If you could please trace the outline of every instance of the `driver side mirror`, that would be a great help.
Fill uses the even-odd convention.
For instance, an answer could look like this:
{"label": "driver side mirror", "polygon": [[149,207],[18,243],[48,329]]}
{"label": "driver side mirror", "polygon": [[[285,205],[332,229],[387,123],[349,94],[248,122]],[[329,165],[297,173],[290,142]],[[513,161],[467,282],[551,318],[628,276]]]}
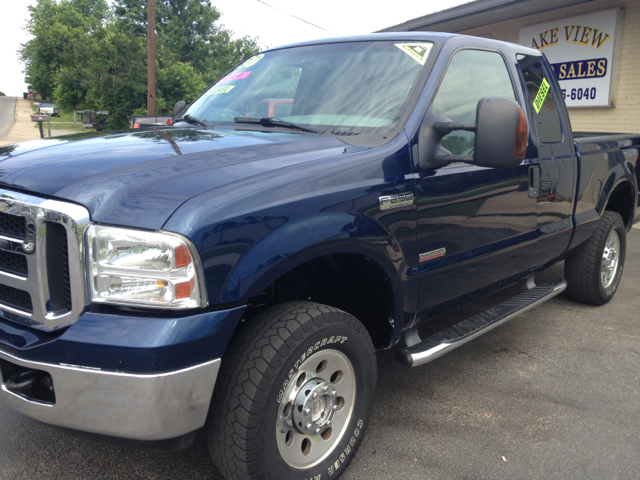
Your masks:
{"label": "driver side mirror", "polygon": [[[525,115],[522,109],[515,100],[504,97],[487,97],[479,100],[476,111],[476,122],[467,124],[455,123],[444,117],[436,116],[430,109],[425,117],[420,133],[419,159],[421,168],[436,168],[454,162],[473,163],[480,166],[495,168],[510,168],[520,165],[525,156],[527,141],[527,124]],[[475,132],[474,149],[471,155],[455,155],[441,145],[442,138],[449,133],[460,130]]]}
{"label": "driver side mirror", "polygon": [[171,116],[172,122],[185,110],[186,106],[186,102],[184,100],[180,100],[182,101],[177,102],[174,107]]}

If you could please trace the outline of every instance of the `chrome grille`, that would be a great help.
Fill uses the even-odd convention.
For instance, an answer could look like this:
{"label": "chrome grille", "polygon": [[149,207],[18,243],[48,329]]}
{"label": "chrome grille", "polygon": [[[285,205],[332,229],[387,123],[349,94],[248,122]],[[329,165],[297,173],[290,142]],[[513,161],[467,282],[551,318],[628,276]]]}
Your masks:
{"label": "chrome grille", "polygon": [[78,319],[87,302],[84,282],[82,237],[89,220],[89,213],[83,206],[47,199],[0,189],[0,309],[5,318],[35,328],[48,331],[72,324]]}

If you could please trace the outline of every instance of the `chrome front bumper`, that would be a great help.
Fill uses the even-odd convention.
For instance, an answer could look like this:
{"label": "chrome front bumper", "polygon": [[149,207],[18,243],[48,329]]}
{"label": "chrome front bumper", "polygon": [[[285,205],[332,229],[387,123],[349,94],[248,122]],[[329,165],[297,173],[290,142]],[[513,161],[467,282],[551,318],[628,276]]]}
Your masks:
{"label": "chrome front bumper", "polygon": [[0,404],[7,406],[41,422],[80,431],[135,440],[152,441],[175,438],[201,428],[205,423],[221,360],[217,359],[192,367],[166,373],[147,375],[110,372],[76,366],[56,365],[23,360],[0,351],[0,359],[25,368],[47,372],[52,378],[55,395],[55,404],[38,401],[10,391],[6,385],[7,379],[0,379]]}

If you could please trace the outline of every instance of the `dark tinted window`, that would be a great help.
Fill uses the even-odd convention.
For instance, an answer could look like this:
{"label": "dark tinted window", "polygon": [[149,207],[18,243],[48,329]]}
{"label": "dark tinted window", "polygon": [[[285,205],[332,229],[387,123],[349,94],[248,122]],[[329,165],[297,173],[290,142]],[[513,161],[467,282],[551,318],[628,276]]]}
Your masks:
{"label": "dark tinted window", "polygon": [[[482,98],[489,97],[507,97],[515,100],[514,91],[508,71],[503,59],[498,53],[476,50],[462,50],[454,55],[449,65],[433,102],[433,113],[449,118],[452,122],[468,123],[475,122],[477,105]],[[442,140],[442,145],[456,155],[467,155],[473,150],[475,137],[474,132],[456,131],[445,136]]]}
{"label": "dark tinted window", "polygon": [[536,127],[540,141],[544,143],[556,143],[562,141],[562,132],[557,103],[546,74],[538,57],[522,55],[518,55],[518,63],[522,73],[525,82]]}

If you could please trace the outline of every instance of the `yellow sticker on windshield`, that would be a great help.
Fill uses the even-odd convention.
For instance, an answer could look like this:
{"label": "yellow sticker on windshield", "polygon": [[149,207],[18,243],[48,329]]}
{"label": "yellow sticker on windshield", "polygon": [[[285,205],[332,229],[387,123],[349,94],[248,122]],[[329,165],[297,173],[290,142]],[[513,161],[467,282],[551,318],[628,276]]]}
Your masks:
{"label": "yellow sticker on windshield", "polygon": [[405,43],[401,44],[395,44],[396,48],[397,47],[406,53],[412,58],[417,61],[420,65],[424,65],[431,49],[433,44],[429,43]]}
{"label": "yellow sticker on windshield", "polygon": [[207,94],[209,95],[213,95],[227,93],[232,90],[235,86],[236,85],[228,85],[230,86],[225,86],[215,87],[209,90]]}
{"label": "yellow sticker on windshield", "polygon": [[548,92],[550,88],[550,86],[545,77],[543,80],[536,97],[533,102],[533,106],[537,114],[539,114]]}
{"label": "yellow sticker on windshield", "polygon": [[259,62],[264,56],[264,54],[259,54],[250,58],[239,66],[238,69],[251,67],[252,66]]}

